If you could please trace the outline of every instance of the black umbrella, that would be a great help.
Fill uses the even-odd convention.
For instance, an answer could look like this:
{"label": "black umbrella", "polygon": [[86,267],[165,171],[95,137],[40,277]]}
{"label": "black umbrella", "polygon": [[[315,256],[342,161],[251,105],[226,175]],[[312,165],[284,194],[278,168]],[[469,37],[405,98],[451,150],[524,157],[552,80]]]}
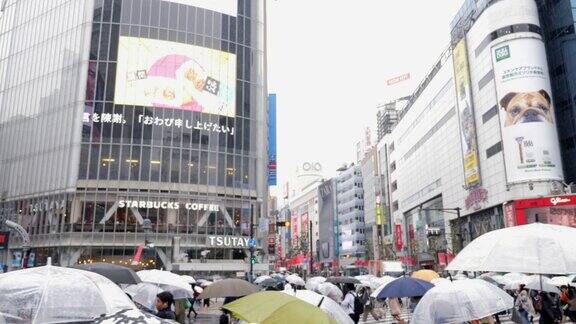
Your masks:
{"label": "black umbrella", "polygon": [[329,282],[335,284],[349,284],[347,283],[354,284],[359,284],[361,283],[359,280],[352,277],[342,276],[338,276],[340,277],[331,277],[327,278],[326,282]]}
{"label": "black umbrella", "polygon": [[273,278],[268,278],[259,283],[259,286],[266,288],[267,287],[276,287],[280,282],[276,280]]}
{"label": "black umbrella", "polygon": [[92,272],[97,273],[109,279],[117,284],[137,284],[142,282],[136,273],[130,268],[118,265],[107,263],[93,263],[89,264],[78,264],[71,267],[78,269]]}

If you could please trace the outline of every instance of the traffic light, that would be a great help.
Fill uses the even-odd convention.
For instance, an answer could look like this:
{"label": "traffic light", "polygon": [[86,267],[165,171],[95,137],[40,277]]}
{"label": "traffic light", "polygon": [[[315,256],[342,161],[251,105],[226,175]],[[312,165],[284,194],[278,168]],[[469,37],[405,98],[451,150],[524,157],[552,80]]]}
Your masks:
{"label": "traffic light", "polygon": [[256,260],[256,256],[252,256],[250,261],[253,265],[257,263]]}

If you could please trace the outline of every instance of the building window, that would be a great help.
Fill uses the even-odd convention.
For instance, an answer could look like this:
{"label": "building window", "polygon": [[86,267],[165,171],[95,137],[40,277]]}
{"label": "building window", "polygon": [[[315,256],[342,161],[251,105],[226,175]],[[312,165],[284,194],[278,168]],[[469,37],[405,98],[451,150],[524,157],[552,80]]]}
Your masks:
{"label": "building window", "polygon": [[398,201],[394,201],[392,204],[392,211],[394,212],[398,210],[399,208]]}
{"label": "building window", "polygon": [[391,188],[392,192],[396,191],[397,189],[397,182],[396,180],[391,183]]}
{"label": "building window", "polygon": [[482,115],[482,119],[483,123],[485,123],[498,114],[498,107],[499,106],[495,105]]}
{"label": "building window", "polygon": [[489,158],[494,155],[502,151],[502,142],[500,141],[492,146],[486,150],[486,154],[487,158]]}
{"label": "building window", "polygon": [[389,149],[390,153],[394,152],[395,147],[394,146],[394,142],[393,142],[389,145]]}
{"label": "building window", "polygon": [[390,164],[390,168],[391,172],[394,172],[396,169],[396,165],[395,161]]}
{"label": "building window", "polygon": [[478,83],[479,91],[491,81],[494,79],[494,75],[493,70],[490,70],[487,74],[480,79]]}

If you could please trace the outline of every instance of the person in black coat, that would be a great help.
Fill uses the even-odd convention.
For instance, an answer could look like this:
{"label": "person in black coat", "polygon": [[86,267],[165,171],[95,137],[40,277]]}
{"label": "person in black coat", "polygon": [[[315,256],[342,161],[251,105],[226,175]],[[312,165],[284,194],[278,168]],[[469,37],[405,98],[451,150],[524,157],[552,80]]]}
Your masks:
{"label": "person in black coat", "polygon": [[160,318],[167,319],[175,320],[176,318],[175,312],[171,310],[171,306],[174,302],[174,296],[169,292],[165,291],[160,293],[156,296],[156,308],[158,311],[155,315]]}

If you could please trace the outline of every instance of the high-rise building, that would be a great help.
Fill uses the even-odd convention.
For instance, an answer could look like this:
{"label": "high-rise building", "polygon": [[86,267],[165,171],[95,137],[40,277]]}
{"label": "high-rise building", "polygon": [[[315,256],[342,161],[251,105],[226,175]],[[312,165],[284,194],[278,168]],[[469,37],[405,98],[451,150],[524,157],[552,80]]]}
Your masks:
{"label": "high-rise building", "polygon": [[341,169],[341,173],[336,178],[336,205],[338,222],[339,252],[339,266],[345,268],[355,268],[357,261],[364,260],[366,250],[364,218],[363,182],[360,165],[352,165]]}
{"label": "high-rise building", "polygon": [[[267,145],[264,28],[264,1],[134,0],[65,0],[61,1],[2,1],[0,20],[0,219],[7,218],[19,223],[31,235],[30,250],[37,265],[45,264],[48,256],[59,265],[103,261],[147,267],[162,266],[173,270],[218,271],[232,273],[247,270],[246,250],[250,233],[260,234],[259,219],[266,219],[268,190],[266,172],[268,165]],[[11,235],[9,263],[18,266],[22,242],[17,235]],[[134,255],[145,242],[149,243],[140,260]],[[267,265],[258,263],[255,269],[268,269]],[[178,245],[172,245],[173,237],[180,237]]]}
{"label": "high-rise building", "polygon": [[540,16],[540,21],[542,29],[542,35],[546,45],[549,66],[553,97],[556,107],[555,111],[562,154],[565,179],[565,183],[576,183],[576,73],[576,63],[574,59],[576,52],[575,24],[576,20],[576,2],[568,0],[551,1],[537,0]]}
{"label": "high-rise building", "polygon": [[408,97],[404,97],[378,106],[377,109],[377,142],[381,141],[383,137],[387,134],[391,133],[398,121],[399,115],[402,110],[406,105]]}

